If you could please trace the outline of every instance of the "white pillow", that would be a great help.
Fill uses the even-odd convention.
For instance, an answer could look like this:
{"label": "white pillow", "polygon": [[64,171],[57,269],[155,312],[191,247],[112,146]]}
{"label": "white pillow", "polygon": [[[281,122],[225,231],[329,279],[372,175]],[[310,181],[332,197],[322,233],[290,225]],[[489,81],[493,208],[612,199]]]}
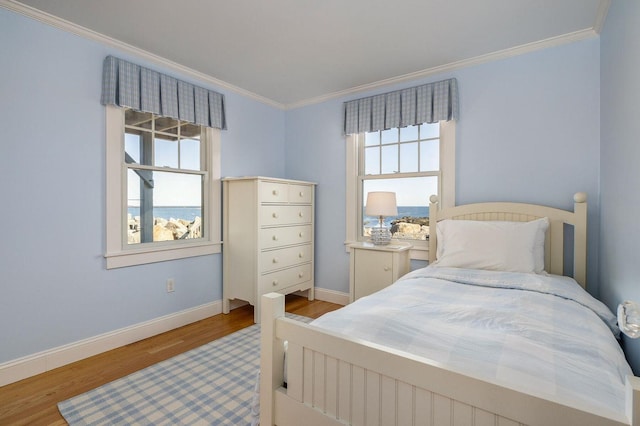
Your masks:
{"label": "white pillow", "polygon": [[437,252],[435,265],[439,266],[519,272],[538,273],[544,272],[544,250],[545,234],[550,222],[547,217],[528,222],[488,221],[460,220],[442,220],[436,225],[437,239]]}

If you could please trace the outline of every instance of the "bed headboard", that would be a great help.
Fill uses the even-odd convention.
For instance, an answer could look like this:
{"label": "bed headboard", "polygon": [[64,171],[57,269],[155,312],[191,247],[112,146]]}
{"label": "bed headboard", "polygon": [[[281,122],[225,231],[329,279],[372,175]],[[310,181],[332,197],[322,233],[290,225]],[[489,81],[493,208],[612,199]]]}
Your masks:
{"label": "bed headboard", "polygon": [[583,192],[579,192],[574,195],[574,210],[570,211],[539,205],[522,203],[502,202],[477,203],[439,209],[437,195],[430,196],[429,220],[431,229],[435,232],[430,232],[429,243],[429,263],[434,262],[436,258],[437,238],[435,230],[435,225],[438,221],[446,219],[454,219],[492,221],[507,221],[526,222],[545,217],[549,218],[550,224],[546,234],[545,243],[545,270],[553,274],[564,275],[564,224],[572,225],[574,229],[573,254],[573,271],[574,278],[584,289],[586,285],[586,275],[587,195]]}

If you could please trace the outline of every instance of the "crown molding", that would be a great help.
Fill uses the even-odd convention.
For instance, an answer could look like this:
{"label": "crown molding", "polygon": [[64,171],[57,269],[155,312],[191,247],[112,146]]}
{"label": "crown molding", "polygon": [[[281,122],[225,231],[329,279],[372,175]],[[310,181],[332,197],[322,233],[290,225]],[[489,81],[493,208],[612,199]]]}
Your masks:
{"label": "crown molding", "polygon": [[600,34],[604,25],[604,23],[608,14],[608,11],[611,4],[611,0],[601,0],[599,6],[594,27],[594,31],[598,34]]}
{"label": "crown molding", "polygon": [[[395,77],[390,78],[328,94],[322,96],[285,105],[286,110],[298,108],[331,100],[336,98],[343,97],[377,89],[390,85],[422,78],[442,73],[450,72],[477,65],[508,58],[548,48],[596,37],[599,34],[593,29],[586,29],[571,33],[514,47],[467,59],[450,63]],[[603,2],[607,3],[611,0]]]}
{"label": "crown molding", "polygon": [[13,0],[0,0],[0,6],[11,11],[18,13],[48,25],[79,36],[90,40],[95,41],[137,56],[157,65],[170,69],[178,73],[186,75],[199,80],[236,93],[279,109],[285,109],[285,105],[236,86],[162,57],[84,27]]}
{"label": "crown molding", "polygon": [[128,44],[26,5],[13,0],[0,0],[0,7],[10,10],[54,27],[109,46],[143,58],[151,62],[208,83],[282,110],[290,110],[360,93],[378,89],[386,86],[423,78],[442,73],[446,73],[473,66],[524,54],[547,48],[587,39],[598,36],[603,26],[612,0],[601,0],[593,28],[583,30],[490,53],[472,58],[454,62],[358,86],[289,104],[283,104],[213,77]]}

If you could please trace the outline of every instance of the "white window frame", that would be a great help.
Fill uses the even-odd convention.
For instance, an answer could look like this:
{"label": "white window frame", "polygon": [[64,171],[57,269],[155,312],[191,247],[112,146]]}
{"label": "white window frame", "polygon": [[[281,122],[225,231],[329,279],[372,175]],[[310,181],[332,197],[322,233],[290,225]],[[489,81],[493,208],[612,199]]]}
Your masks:
{"label": "white window frame", "polygon": [[[348,135],[346,139],[346,174],[347,178],[346,187],[346,238],[345,245],[368,240],[359,233],[359,216],[362,196],[358,177],[361,152],[365,152],[361,147],[364,143],[364,133]],[[440,207],[451,207],[455,205],[455,168],[456,160],[455,156],[456,134],[455,120],[449,121],[440,121],[440,164],[439,189]],[[409,240],[412,246],[411,259],[422,260],[428,260],[428,241]],[[426,194],[427,199],[432,194]]]}
{"label": "white window frame", "polygon": [[128,245],[125,224],[127,219],[126,214],[127,198],[127,170],[124,157],[125,109],[107,104],[106,109],[106,251],[105,256],[107,269],[117,268],[212,254],[221,253],[221,222],[219,204],[221,189],[220,129],[204,127],[203,136],[206,172],[203,184],[203,239],[162,242],[132,246]]}

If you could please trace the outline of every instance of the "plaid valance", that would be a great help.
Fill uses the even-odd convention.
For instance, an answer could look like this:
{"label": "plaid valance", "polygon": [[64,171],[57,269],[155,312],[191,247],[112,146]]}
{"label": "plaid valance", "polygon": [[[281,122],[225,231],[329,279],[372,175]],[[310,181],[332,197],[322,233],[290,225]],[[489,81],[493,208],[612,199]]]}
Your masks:
{"label": "plaid valance", "polygon": [[222,129],[226,129],[224,95],[192,84],[112,56],[107,56],[104,61],[103,70],[103,80],[101,101],[103,105],[115,105],[186,121],[203,126]]}
{"label": "plaid valance", "polygon": [[457,80],[454,78],[364,98],[349,101],[344,103],[344,134],[353,134],[383,130],[391,128],[437,122],[443,120],[458,120],[458,95]]}

